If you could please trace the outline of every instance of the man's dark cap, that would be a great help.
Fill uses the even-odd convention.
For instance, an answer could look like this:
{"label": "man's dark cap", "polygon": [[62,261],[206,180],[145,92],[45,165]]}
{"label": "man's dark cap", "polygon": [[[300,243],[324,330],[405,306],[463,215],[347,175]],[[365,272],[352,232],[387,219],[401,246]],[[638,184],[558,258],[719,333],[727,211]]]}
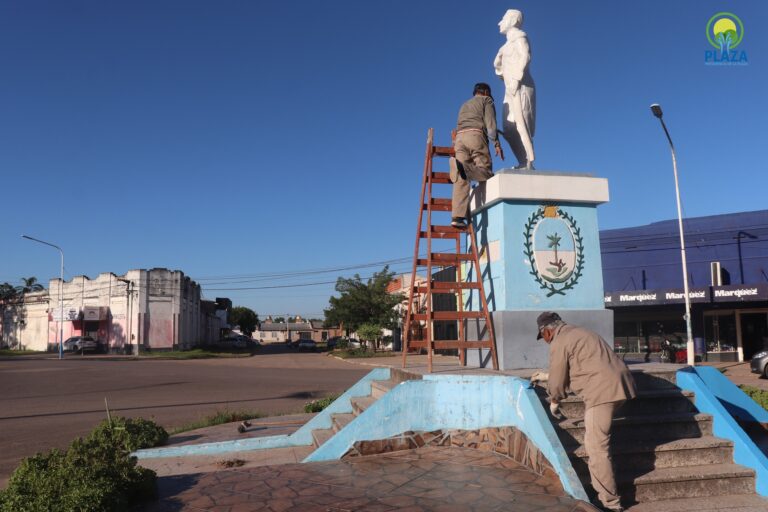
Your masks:
{"label": "man's dark cap", "polygon": [[558,313],[549,311],[540,314],[537,318],[537,327],[538,329],[537,340],[542,338],[541,329],[546,326],[551,324],[557,321],[562,321],[562,320]]}

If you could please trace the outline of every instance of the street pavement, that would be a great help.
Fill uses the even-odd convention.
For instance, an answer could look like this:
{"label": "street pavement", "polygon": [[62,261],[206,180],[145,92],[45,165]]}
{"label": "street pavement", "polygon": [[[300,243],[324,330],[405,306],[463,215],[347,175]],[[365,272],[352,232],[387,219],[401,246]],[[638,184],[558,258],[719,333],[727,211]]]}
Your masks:
{"label": "street pavement", "polygon": [[68,356],[62,361],[54,357],[8,358],[0,360],[0,487],[5,487],[11,472],[22,458],[53,448],[64,448],[76,437],[85,435],[100,421],[106,418],[105,398],[112,414],[153,419],[168,429],[185,424],[222,410],[253,410],[269,416],[302,412],[306,402],[345,390],[371,369],[353,364],[319,353],[299,353],[280,346],[267,346],[252,357],[242,358],[187,360],[168,360],[117,358],[98,356]]}

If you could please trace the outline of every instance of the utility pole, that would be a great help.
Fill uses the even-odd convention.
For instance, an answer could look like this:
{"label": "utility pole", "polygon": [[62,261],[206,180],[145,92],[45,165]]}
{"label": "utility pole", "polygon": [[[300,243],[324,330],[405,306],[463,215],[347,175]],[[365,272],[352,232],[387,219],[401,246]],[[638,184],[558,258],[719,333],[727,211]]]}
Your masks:
{"label": "utility pole", "polygon": [[694,344],[692,335],[691,316],[691,310],[688,279],[687,262],[682,218],[680,194],[675,149],[670,135],[662,117],[663,113],[659,104],[654,104],[650,107],[654,116],[659,119],[669,144],[671,150],[676,197],[681,253],[681,257],[683,278],[685,301],[685,314],[684,318],[686,323],[687,337],[687,364],[691,366],[695,365]]}
{"label": "utility pole", "polygon": [[64,254],[62,249],[57,245],[25,235],[20,235],[25,239],[26,239],[50,246],[56,249],[60,252],[60,272],[59,295],[59,307],[60,311],[59,328],[59,359],[63,359],[63,333],[64,311],[63,297],[64,275]]}
{"label": "utility pole", "polygon": [[132,303],[133,281],[119,277],[117,280],[126,284],[126,338],[133,347],[133,355],[139,357],[138,339],[134,345],[131,337],[132,333]]}

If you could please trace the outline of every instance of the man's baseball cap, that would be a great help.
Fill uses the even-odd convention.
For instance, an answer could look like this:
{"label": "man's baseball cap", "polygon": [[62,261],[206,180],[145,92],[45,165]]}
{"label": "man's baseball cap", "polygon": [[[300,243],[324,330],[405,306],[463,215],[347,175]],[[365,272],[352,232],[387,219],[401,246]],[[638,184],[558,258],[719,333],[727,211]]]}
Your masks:
{"label": "man's baseball cap", "polygon": [[537,325],[538,329],[537,340],[542,338],[541,329],[546,326],[556,321],[563,321],[557,312],[548,311],[540,314],[537,318]]}

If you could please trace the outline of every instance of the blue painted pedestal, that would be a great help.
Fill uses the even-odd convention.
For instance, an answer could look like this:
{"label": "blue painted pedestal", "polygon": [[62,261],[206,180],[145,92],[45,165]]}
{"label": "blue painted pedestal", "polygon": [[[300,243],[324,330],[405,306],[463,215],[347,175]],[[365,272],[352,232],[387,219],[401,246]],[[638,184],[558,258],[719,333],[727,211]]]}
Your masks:
{"label": "blue painted pedestal", "polygon": [[[501,369],[538,368],[548,366],[548,346],[536,338],[536,317],[543,311],[557,311],[565,321],[595,330],[610,343],[613,339],[613,313],[604,308],[604,299],[597,213],[597,206],[608,201],[608,184],[606,179],[582,174],[505,170],[473,190],[472,215],[477,234],[483,282],[493,320]],[[476,366],[489,366],[488,350],[470,350],[468,354],[468,364]],[[476,291],[467,291],[463,298],[469,309],[479,309],[479,297]],[[477,339],[477,329],[484,331],[484,326],[479,322],[468,326],[467,339]]]}

